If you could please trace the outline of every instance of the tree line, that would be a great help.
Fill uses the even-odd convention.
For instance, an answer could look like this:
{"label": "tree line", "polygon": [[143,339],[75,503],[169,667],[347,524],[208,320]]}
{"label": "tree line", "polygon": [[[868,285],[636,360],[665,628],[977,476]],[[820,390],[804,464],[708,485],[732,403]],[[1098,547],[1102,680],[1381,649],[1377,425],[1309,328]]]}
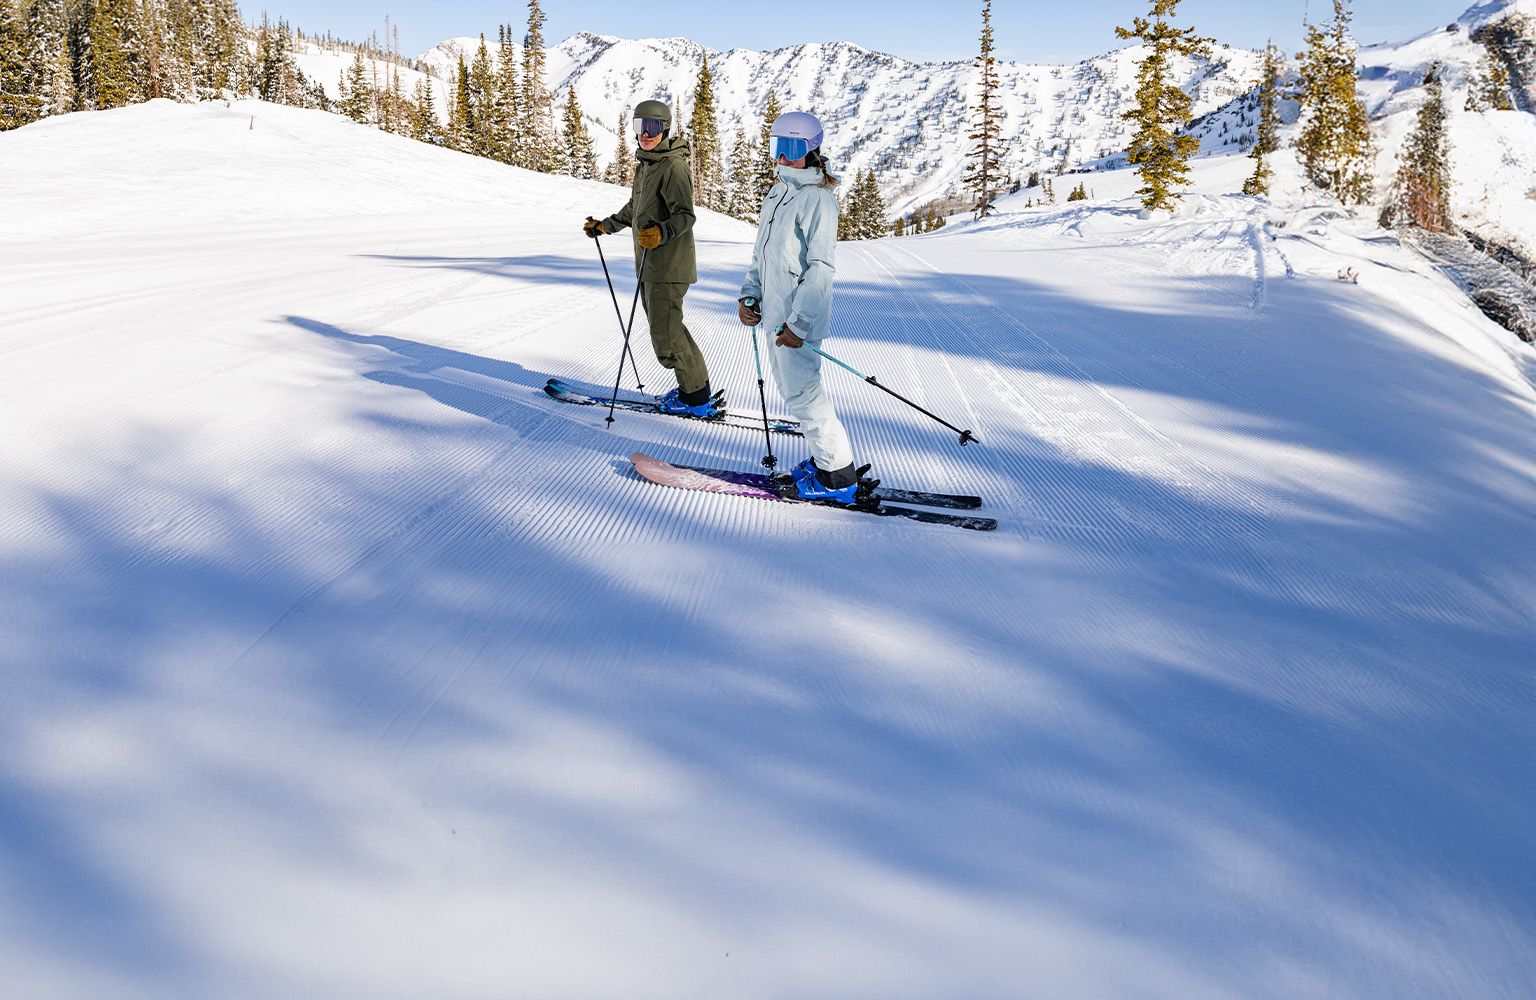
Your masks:
{"label": "tree line", "polygon": [[[442,99],[448,114],[443,122],[430,73],[404,92],[399,69],[418,68],[400,55],[395,31],[360,45],[324,37],[322,44],[354,53],[334,101],[296,66],[295,48],[306,36],[283,20],[245,26],[234,0],[30,0],[0,0],[0,131],[69,111],[115,108],[159,97],[189,102],[237,95],[339,112],[362,124],[533,170],[599,180],[594,141],[573,86],[560,107],[546,84],[542,0],[528,0],[528,23],[519,48],[512,25],[499,26],[494,58],[484,35],[474,55],[459,59]],[[1373,138],[1356,83],[1358,47],[1351,34],[1349,0],[1332,0],[1332,21],[1305,25],[1305,46],[1292,81],[1286,78],[1286,61],[1273,45],[1267,47],[1257,94],[1259,121],[1250,153],[1256,167],[1241,189],[1248,195],[1266,196],[1273,173],[1270,159],[1279,149],[1279,101],[1290,96],[1303,109],[1296,151],[1308,183],[1347,207],[1367,204],[1375,195]],[[1208,56],[1214,40],[1172,25],[1180,0],[1150,0],[1149,10],[1115,35],[1144,45],[1132,107],[1122,115],[1133,129],[1126,156],[1143,183],[1138,192],[1147,209],[1170,209],[1180,200],[1199,142],[1189,131],[1192,101],[1173,80],[1175,58]],[[736,128],[727,150],[720,134],[708,57],[699,69],[687,122],[677,128],[690,142],[696,202],[705,207],[752,222],[775,173],[768,151],[768,127],[781,109],[771,93],[757,129]],[[1448,228],[1449,146],[1439,67],[1426,75],[1426,103],[1409,138],[1382,217],[1432,228]],[[1004,144],[990,0],[984,0],[964,185],[977,218],[988,216],[999,193],[1021,189],[1000,167]],[[839,238],[858,239],[939,229],[952,206],[941,198],[890,224],[873,168],[858,172],[844,188]],[[1490,49],[1467,95],[1467,111],[1511,108],[1508,70]],[[619,142],[602,180],[628,184],[634,165],[627,120],[614,123]],[[1081,184],[1068,200],[1088,197]]]}
{"label": "tree line", "polygon": [[[1285,59],[1272,44],[1267,46],[1257,90],[1259,122],[1248,154],[1256,162],[1241,191],[1251,196],[1267,196],[1273,174],[1270,158],[1279,151],[1280,99],[1290,97],[1301,106],[1300,129],[1294,147],[1308,186],[1348,207],[1367,205],[1377,196],[1373,167],[1376,151],[1365,106],[1357,88],[1358,46],[1350,31],[1352,16],[1348,0],[1332,0],[1332,19],[1323,24],[1305,22],[1305,45],[1292,80],[1287,80]],[[1189,132],[1192,100],[1173,80],[1175,58],[1208,56],[1214,40],[1172,25],[1180,0],[1151,0],[1146,14],[1115,30],[1117,37],[1144,45],[1132,106],[1122,116],[1133,127],[1126,160],[1139,171],[1141,204],[1149,210],[1172,210],[1188,183],[1189,162],[1199,149],[1199,140]],[[1450,150],[1441,66],[1435,65],[1425,73],[1425,96],[1414,128],[1404,142],[1398,173],[1390,182],[1380,219],[1384,225],[1408,223],[1436,231],[1449,231]],[[983,0],[980,50],[976,59],[978,98],[974,103],[965,189],[973,195],[972,211],[978,219],[993,212],[995,196],[1010,185],[998,166],[1001,132],[989,0]],[[1467,95],[1467,111],[1510,110],[1510,76],[1501,56],[1489,44]],[[1085,185],[1077,186],[1068,201],[1088,198]],[[1039,186],[1037,174],[1028,186]]]}

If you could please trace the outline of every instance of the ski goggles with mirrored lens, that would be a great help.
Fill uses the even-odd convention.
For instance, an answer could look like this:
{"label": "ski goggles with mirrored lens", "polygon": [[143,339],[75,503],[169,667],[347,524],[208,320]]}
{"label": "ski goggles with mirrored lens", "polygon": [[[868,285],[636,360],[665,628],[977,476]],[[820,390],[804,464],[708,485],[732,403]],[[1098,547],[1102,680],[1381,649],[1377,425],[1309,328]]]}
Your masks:
{"label": "ski goggles with mirrored lens", "polygon": [[669,124],[664,120],[652,118],[634,118],[633,123],[634,132],[638,135],[649,137],[659,136],[665,134]]}
{"label": "ski goggles with mirrored lens", "polygon": [[772,157],[776,161],[781,157],[789,161],[797,161],[807,156],[810,150],[809,140],[784,136],[774,136],[772,147]]}

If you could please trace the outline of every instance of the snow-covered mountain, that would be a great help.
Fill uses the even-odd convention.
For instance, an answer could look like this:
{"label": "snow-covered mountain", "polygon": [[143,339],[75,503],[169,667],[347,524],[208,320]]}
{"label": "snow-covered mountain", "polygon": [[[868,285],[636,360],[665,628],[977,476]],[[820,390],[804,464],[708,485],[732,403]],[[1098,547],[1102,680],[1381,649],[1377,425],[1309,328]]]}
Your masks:
{"label": "snow-covered mountain", "polygon": [[[916,63],[844,42],[804,44],[765,52],[737,49],[721,53],[684,38],[625,39],[581,32],[550,49],[548,83],[560,93],[573,86],[584,111],[598,126],[600,158],[606,163],[615,145],[615,130],[636,101],[658,96],[686,120],[702,60],[710,59],[721,134],[727,142],[737,126],[756,131],[770,91],[776,91],[783,107],[813,110],[827,126],[827,149],[843,171],[874,167],[893,215],[958,189],[963,171],[976,75],[970,62]],[[1004,139],[1003,169],[1012,176],[1100,158],[1124,147],[1130,134],[1121,116],[1133,94],[1140,47],[1130,47],[1067,66],[1000,62]],[[1262,56],[1247,49],[1218,46],[1210,59],[1179,59],[1174,74],[1194,97],[1197,115],[1217,109],[1252,88]],[[462,54],[468,62],[480,40],[456,37],[419,57],[449,80]]]}
{"label": "snow-covered mountain", "polygon": [[[598,139],[600,161],[608,162],[629,107],[650,96],[667,100],[681,117],[688,115],[701,62],[710,59],[722,135],[728,138],[737,127],[756,129],[769,92],[776,91],[783,106],[813,109],[827,125],[827,147],[843,170],[875,169],[893,215],[960,189],[977,77],[971,62],[917,63],[843,42],[805,44],[764,52],[741,49],[714,51],[686,38],[623,39],[583,31],[549,50],[549,84],[560,93],[573,86]],[[1142,47],[1130,46],[1071,65],[1000,63],[1005,172],[1018,179],[1035,170],[1115,165],[1131,134],[1122,114],[1130,104]],[[1459,108],[1466,84],[1485,52],[1484,31],[1498,24],[1536,25],[1536,0],[1486,0],[1448,26],[1438,26],[1405,43],[1369,46],[1361,51],[1361,87],[1377,119],[1416,109],[1422,94],[1423,71],[1434,60],[1445,64],[1451,102]],[[1209,59],[1178,59],[1174,74],[1194,100],[1195,131],[1207,156],[1241,151],[1251,139],[1256,117],[1253,91],[1262,57],[1257,51],[1218,44]],[[442,42],[419,58],[446,82],[461,56],[471,59],[479,39],[457,38]],[[1396,144],[1383,145],[1389,174]]]}

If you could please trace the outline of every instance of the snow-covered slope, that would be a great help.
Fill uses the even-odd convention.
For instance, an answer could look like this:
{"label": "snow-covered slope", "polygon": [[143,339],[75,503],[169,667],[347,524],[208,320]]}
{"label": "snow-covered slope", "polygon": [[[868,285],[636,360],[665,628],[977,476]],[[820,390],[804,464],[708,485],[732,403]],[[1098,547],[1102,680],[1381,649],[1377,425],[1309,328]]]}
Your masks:
{"label": "snow-covered slope", "polygon": [[[331,48],[311,40],[302,40],[294,44],[294,62],[304,74],[322,87],[327,97],[334,101],[340,99],[342,82],[354,63],[355,53],[339,48]],[[394,76],[398,76],[401,93],[408,99],[414,98],[416,85],[426,80],[428,74],[381,59],[364,57],[369,87],[379,90],[388,90]],[[433,105],[440,117],[446,120],[446,79],[433,72]]]}
{"label": "snow-covered slope", "polygon": [[[1459,225],[1536,260],[1536,115],[1518,111],[1465,112],[1467,89],[1487,51],[1478,33],[1490,24],[1529,15],[1535,0],[1493,0],[1470,9],[1458,20],[1402,43],[1369,46],[1360,51],[1359,88],[1371,115],[1377,155],[1375,173],[1378,204],[1386,199],[1398,167],[1398,157],[1425,97],[1424,76],[1431,66],[1441,66],[1450,118],[1453,213]],[[1202,141],[1202,157],[1239,158],[1253,142],[1258,120],[1257,94],[1249,93],[1197,119],[1189,130]],[[1291,148],[1300,108],[1293,100],[1281,100],[1282,150],[1270,160],[1279,173],[1270,195],[1282,214],[1316,203],[1322,196],[1306,188]],[[1228,194],[1241,189],[1242,171],[1235,163],[1252,164],[1238,158],[1232,167],[1203,172],[1201,178],[1230,177],[1231,187],[1212,192],[1198,179],[1194,190]],[[1125,155],[1118,153],[1089,165],[1094,170],[1124,168]],[[1124,186],[1096,175],[1085,182],[1094,190],[1119,190]],[[1288,91],[1295,89],[1294,67],[1287,80]],[[1533,17],[1529,33],[1536,46],[1536,21]],[[1058,181],[1061,197],[1071,185]]]}
{"label": "snow-covered slope", "polygon": [[[750,469],[763,442],[727,427],[561,406],[538,391],[549,374],[610,386],[620,347],[608,291],[578,220],[624,197],[606,185],[540,177],[287,107],[154,104],[47,120],[0,136],[0,426],[0,675],[0,965],[14,997],[755,997],[1522,998],[1532,994],[1532,701],[1536,355],[1481,318],[1441,276],[1358,223],[1311,211],[1275,227],[1260,202],[1198,193],[1175,219],[1140,219],[1126,173],[1104,174],[1095,204],[1005,214],[922,238],[841,245],[830,351],[975,431],[985,445],[965,448],[892,399],[833,369],[826,378],[861,455],[889,482],[979,492],[1002,527],[992,535],[658,488],[633,476],[627,454]],[[751,353],[732,306],[752,231],[706,212],[688,319],[728,397],[748,410],[756,397]],[[1218,157],[1197,164],[1200,189],[1230,191],[1245,161]],[[609,242],[621,296],[631,288],[623,241]],[[665,385],[639,349],[649,388]]]}

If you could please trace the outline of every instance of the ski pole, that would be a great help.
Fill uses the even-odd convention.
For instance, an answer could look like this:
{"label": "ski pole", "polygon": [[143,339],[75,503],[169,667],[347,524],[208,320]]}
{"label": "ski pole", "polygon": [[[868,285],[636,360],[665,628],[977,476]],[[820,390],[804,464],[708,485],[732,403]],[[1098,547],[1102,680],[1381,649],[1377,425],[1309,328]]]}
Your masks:
{"label": "ski pole", "polygon": [[867,375],[807,342],[803,344],[822,357],[847,370],[862,380],[891,395],[960,435],[959,444],[963,446],[970,442],[981,443],[970,431],[958,428],[898,393],[878,382],[875,376]]}
{"label": "ski pole", "polygon": [[[758,342],[758,325],[754,324],[751,329],[752,344],[757,373],[757,380],[762,408],[764,432],[767,445],[767,453],[760,463],[772,472],[776,466],[776,459],[773,453],[768,421],[763,373]],[[750,297],[743,300],[743,305],[750,311],[757,311],[758,303],[756,299]]]}
{"label": "ski pole", "polygon": [[[594,239],[605,276],[621,329],[624,333],[624,321],[601,245],[599,240]],[[637,381],[637,389],[643,391],[644,385],[640,378],[636,364],[626,336],[624,350],[628,356]]]}
{"label": "ski pole", "polygon": [[624,333],[624,353],[621,354],[608,416],[605,423],[610,427],[614,420],[613,414],[616,404],[618,392],[624,366],[625,355],[629,350],[629,343],[636,309],[640,295],[646,263],[648,259],[649,249],[643,249],[640,265],[637,271],[637,281],[628,324]]}

